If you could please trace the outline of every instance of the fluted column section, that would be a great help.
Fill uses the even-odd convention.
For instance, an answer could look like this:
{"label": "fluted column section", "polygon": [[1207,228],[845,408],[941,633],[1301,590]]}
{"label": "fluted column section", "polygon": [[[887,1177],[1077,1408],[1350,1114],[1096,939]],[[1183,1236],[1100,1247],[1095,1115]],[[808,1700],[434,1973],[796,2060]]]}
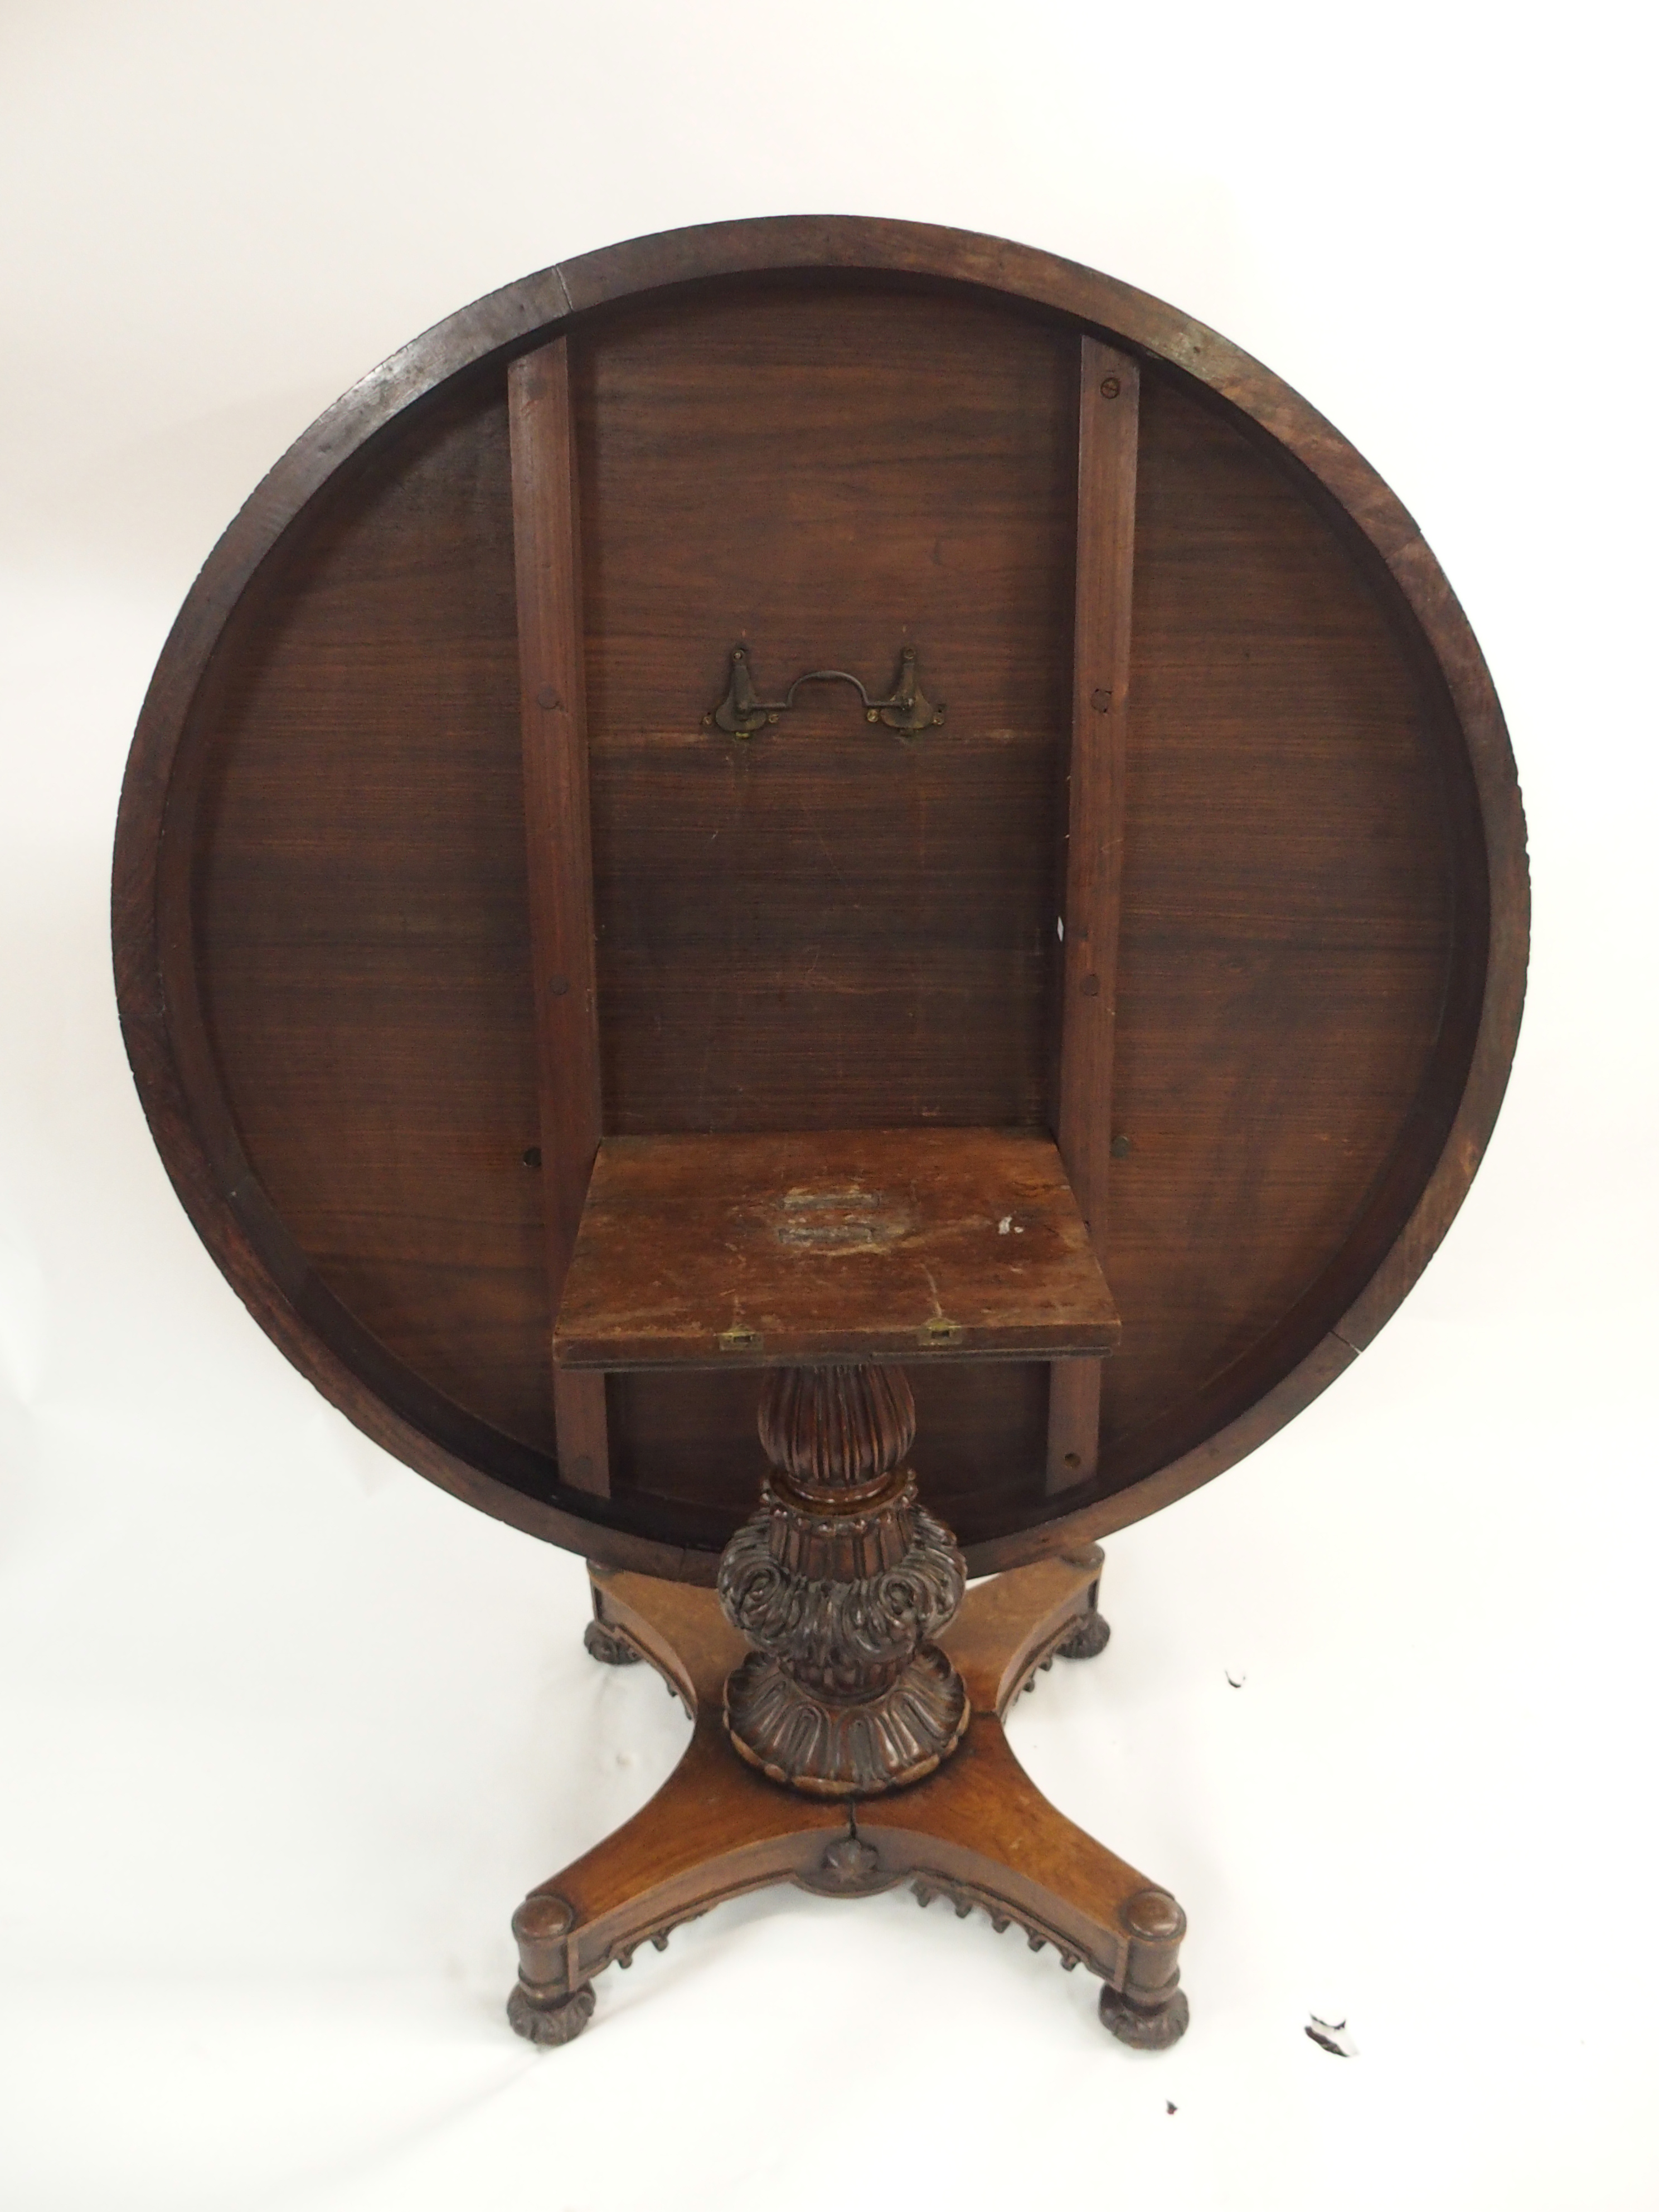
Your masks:
{"label": "fluted column section", "polygon": [[844,1365],[817,1368],[779,1368],[769,1370],[762,1392],[758,1423],[761,1442],[774,1468],[802,1496],[828,1505],[878,1490],[908,1452],[915,1434],[915,1399],[902,1367]]}

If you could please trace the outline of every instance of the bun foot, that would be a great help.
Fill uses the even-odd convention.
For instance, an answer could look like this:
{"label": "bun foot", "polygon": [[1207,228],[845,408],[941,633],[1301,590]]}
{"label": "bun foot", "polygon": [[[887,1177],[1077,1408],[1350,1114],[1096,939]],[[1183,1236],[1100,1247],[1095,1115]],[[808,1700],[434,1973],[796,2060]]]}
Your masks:
{"label": "bun foot", "polygon": [[507,2008],[508,2020],[516,2033],[539,2045],[550,2047],[568,2044],[581,2033],[591,2021],[595,2007],[595,1995],[591,1984],[584,1984],[567,1997],[544,2003],[532,1999],[520,1982],[510,1993]]}
{"label": "bun foot", "polygon": [[624,1666],[638,1663],[641,1656],[633,1646],[595,1619],[586,1626],[583,1640],[586,1651],[596,1660],[610,1666]]}
{"label": "bun foot", "polygon": [[1054,1649],[1056,1656],[1074,1660],[1085,1660],[1097,1656],[1104,1650],[1110,1637],[1110,1626],[1097,1611],[1091,1609],[1080,1618],[1073,1633]]}
{"label": "bun foot", "polygon": [[1145,2007],[1129,2002],[1121,1994],[1105,1985],[1100,1993],[1099,2011],[1103,2024],[1119,2040],[1133,2048],[1155,2051],[1170,2048],[1185,2033],[1189,2021],[1189,2003],[1185,1991],[1178,1987],[1166,2002],[1156,2007]]}

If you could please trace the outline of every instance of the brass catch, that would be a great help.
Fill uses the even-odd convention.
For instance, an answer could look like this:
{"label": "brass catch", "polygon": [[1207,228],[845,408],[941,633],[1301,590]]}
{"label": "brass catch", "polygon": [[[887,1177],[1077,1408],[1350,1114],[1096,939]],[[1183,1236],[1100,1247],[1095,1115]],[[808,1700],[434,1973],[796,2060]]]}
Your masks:
{"label": "brass catch", "polygon": [[921,690],[915,647],[902,647],[890,696],[873,697],[859,678],[839,669],[811,670],[796,678],[780,700],[762,700],[755,690],[746,647],[739,644],[732,649],[730,681],[725,699],[702,717],[704,726],[718,726],[733,737],[747,738],[791,709],[801,685],[824,680],[850,684],[859,692],[868,723],[881,723],[906,739],[944,721],[945,708],[930,702]]}

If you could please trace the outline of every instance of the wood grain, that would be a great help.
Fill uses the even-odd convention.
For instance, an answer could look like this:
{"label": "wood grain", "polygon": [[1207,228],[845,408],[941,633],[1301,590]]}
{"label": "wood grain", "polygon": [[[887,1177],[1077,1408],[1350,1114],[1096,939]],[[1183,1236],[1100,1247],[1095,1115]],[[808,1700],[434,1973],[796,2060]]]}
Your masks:
{"label": "wood grain", "polygon": [[[584,507],[596,888],[606,1127],[616,1133],[933,1125],[1053,1126],[1074,524],[1076,346],[1061,333],[967,299],[793,286],[615,316],[572,356]],[[656,1373],[611,1385],[613,1480],[620,1490],[698,1499],[734,1520],[749,1510],[757,1470],[752,1397],[684,1374]],[[920,1457],[930,1492],[1040,1483],[1046,1410],[1040,1371],[951,1392],[927,1383]],[[807,667],[839,665],[885,687],[902,642],[915,642],[946,722],[909,744],[866,724],[843,686],[807,690],[782,725],[741,744],[703,726],[740,639],[766,693]]]}
{"label": "wood grain", "polygon": [[174,1050],[188,1051],[191,1015],[203,1024],[193,1087],[221,1103],[211,1179],[228,1194],[256,1184],[308,1271],[427,1388],[551,1464],[550,1326],[538,1176],[525,1155],[540,1141],[525,852],[507,410],[500,384],[450,394],[394,453],[382,447],[330,488],[302,538],[289,540],[244,600],[197,708],[196,774],[173,780],[170,847],[190,861],[169,877],[176,905],[167,1018]]}
{"label": "wood grain", "polygon": [[[556,1309],[574,1246],[602,1122],[594,933],[579,496],[570,404],[568,342],[562,337],[514,362],[508,374],[523,764],[549,1301]],[[604,1377],[555,1376],[554,1395],[559,1462],[566,1480],[587,1492],[608,1494],[610,1465]]]}
{"label": "wood grain", "polygon": [[[1130,356],[1087,336],[1081,341],[1079,390],[1077,549],[1060,1087],[1055,1137],[1097,1252],[1108,1249],[1108,1170],[1113,1133],[1112,1078],[1118,991],[1117,964],[1125,823],[1139,408],[1139,368]],[[1101,1370],[1097,1363],[1069,1362],[1053,1370],[1046,1476],[1049,1495],[1094,1480],[1099,1459]]]}
{"label": "wood grain", "polygon": [[1285,1368],[1310,1352],[1381,1255],[1367,1212],[1378,1193],[1422,1184],[1455,1111],[1469,1031],[1450,994],[1481,963],[1484,932],[1465,930],[1456,886],[1480,868],[1451,799],[1456,750],[1440,701],[1414,668],[1368,578],[1273,459],[1220,415],[1163,380],[1144,380],[1131,722],[1113,1099],[1115,1158],[1105,1264],[1126,1318],[1123,1352],[1105,1378],[1103,1475],[1115,1486],[1199,1440],[1187,1418],[1231,1419]]}
{"label": "wood grain", "polygon": [[1036,1131],[902,1130],[609,1138],[601,1145],[554,1330],[559,1364],[609,1369],[786,1365],[840,1360],[902,1362],[1110,1350],[1118,1321],[1054,1143]]}
{"label": "wood grain", "polygon": [[[1073,347],[1045,326],[963,300],[799,287],[746,297],[717,296],[614,319],[574,357],[584,509],[594,851],[607,1129],[618,1133],[916,1125],[1051,1126],[1069,691],[1075,368]],[[848,687],[809,687],[784,721],[744,744],[703,726],[741,640],[765,696],[806,668],[846,667],[884,690],[902,644],[913,644],[946,721],[908,743],[866,721]]]}
{"label": "wood grain", "polygon": [[1170,1896],[1060,1814],[1018,1766],[1002,1728],[1002,1711],[1062,1638],[1091,1616],[1098,1554],[1034,1567],[971,1593],[943,1641],[962,1656],[975,1707],[962,1747],[928,1778],[854,1808],[769,1782],[733,1755],[720,1720],[726,1683],[744,1648],[707,1594],[672,1588],[635,1574],[593,1571],[594,1612],[605,1632],[657,1668],[693,1716],[693,1735],[673,1773],[644,1808],[611,1837],[531,1892],[514,1917],[520,1974],[507,2009],[517,2031],[538,2043],[564,2043],[586,2028],[594,2012],[593,1979],[614,1964],[626,1970],[645,1943],[665,1948],[676,1927],[721,1903],[778,1881],[849,1899],[910,1883],[921,1904],[946,1896],[963,1919],[978,1905],[1000,1933],[1017,1924],[1033,1951],[1052,1945],[1067,1972],[1082,1966],[1103,1980],[1102,2020],[1127,2042],[1161,2048],[1178,2039],[1187,2022],[1177,1963],[1185,1919]]}
{"label": "wood grain", "polygon": [[[1340,434],[1255,362],[1168,307],[1051,256],[923,227],[815,218],[728,225],[633,243],[511,286],[417,341],[332,409],[259,489],[204,570],[156,670],[124,788],[114,893],[118,994],[141,1095],[180,1198],[241,1296],[331,1401],[423,1472],[506,1518],[620,1561],[667,1555],[701,1577],[750,1498],[754,1449],[718,1375],[672,1382],[700,1395],[689,1424],[644,1376],[614,1390],[616,1497],[582,1501],[555,1472],[538,1177],[523,1162],[537,1135],[503,363],[566,330],[578,341],[578,454],[623,452],[627,424],[582,426],[614,331],[618,395],[673,353],[673,318],[693,301],[703,331],[685,420],[714,424],[722,362],[732,423],[744,425],[747,371],[714,326],[728,307],[749,332],[795,294],[812,329],[844,299],[907,298],[916,374],[925,333],[1010,325],[993,380],[1092,332],[1141,362],[1142,447],[1115,1116],[1130,1149],[1114,1163],[1109,1270],[1125,1312],[1095,1483],[1046,1502],[1041,1367],[923,1373],[950,1402],[918,1410],[942,1457],[927,1482],[983,1571],[1132,1519],[1230,1464],[1341,1370],[1403,1297],[1468,1188],[1501,1097],[1522,1005],[1527,920],[1524,830],[1501,716],[1468,626],[1410,519]],[[1033,1084],[1028,1041],[976,1064],[953,1032],[944,1042],[953,1083],[1053,1098],[1057,1071]],[[1066,498],[1065,440],[1046,490],[1018,490],[1039,455],[991,454],[1017,502]],[[659,1081],[649,1036],[613,1048],[647,1101]],[[886,677],[896,639],[848,638],[867,677]],[[802,836],[766,882],[817,884]],[[1049,771],[1032,752],[1014,814],[1032,820]],[[717,696],[725,633],[690,688],[699,710]],[[729,469],[696,514],[742,512]],[[831,379],[812,435],[828,456],[837,436]],[[991,769],[980,782],[986,822],[1011,811]],[[1034,421],[1075,404],[1058,373]],[[854,749],[825,696],[817,737]],[[922,784],[912,826],[931,830],[936,793]],[[879,1086],[860,1057],[843,1096]],[[748,1453],[734,1495],[720,1469]],[[961,311],[929,326],[926,301]]]}

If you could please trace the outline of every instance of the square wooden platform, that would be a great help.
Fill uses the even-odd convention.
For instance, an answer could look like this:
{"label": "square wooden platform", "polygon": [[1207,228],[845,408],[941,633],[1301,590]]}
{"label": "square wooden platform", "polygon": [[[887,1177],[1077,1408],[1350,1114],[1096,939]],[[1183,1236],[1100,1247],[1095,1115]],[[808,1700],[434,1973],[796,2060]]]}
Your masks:
{"label": "square wooden platform", "polygon": [[562,1369],[605,1370],[1000,1357],[1097,1358],[1114,1349],[1121,1324],[1054,1144],[1038,1130],[908,1128],[728,1135],[683,1134],[605,1139],[593,1170],[555,1325],[555,1360]]}

